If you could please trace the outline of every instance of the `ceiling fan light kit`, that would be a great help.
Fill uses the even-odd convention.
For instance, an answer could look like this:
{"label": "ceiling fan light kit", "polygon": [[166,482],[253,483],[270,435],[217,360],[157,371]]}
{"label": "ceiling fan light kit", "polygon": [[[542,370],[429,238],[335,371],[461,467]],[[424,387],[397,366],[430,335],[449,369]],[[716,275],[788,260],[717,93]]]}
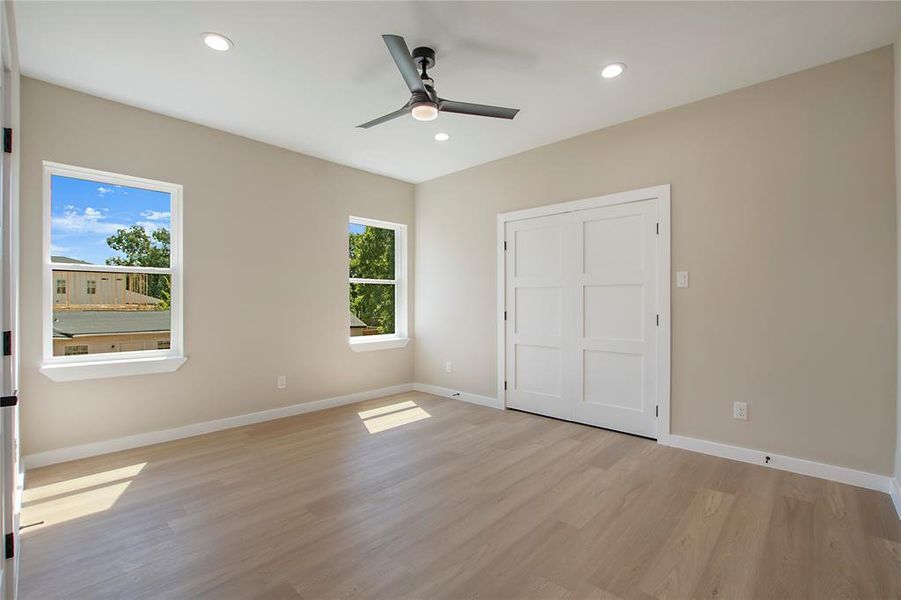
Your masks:
{"label": "ceiling fan light kit", "polygon": [[405,41],[400,35],[382,35],[383,39],[395,63],[410,91],[411,97],[405,105],[393,112],[360,125],[357,127],[366,129],[391,120],[408,113],[418,121],[431,121],[436,119],[440,112],[444,112],[507,119],[513,119],[520,110],[515,109],[447,100],[439,97],[436,92],[434,81],[428,74],[428,70],[435,65],[435,51],[428,47],[416,47],[411,54]]}

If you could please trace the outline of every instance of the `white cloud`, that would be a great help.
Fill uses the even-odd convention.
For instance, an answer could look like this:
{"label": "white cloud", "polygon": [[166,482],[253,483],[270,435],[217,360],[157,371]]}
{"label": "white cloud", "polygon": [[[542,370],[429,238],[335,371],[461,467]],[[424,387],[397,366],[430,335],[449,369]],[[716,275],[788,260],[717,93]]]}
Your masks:
{"label": "white cloud", "polygon": [[106,222],[103,212],[91,207],[87,207],[81,213],[74,209],[68,209],[61,215],[52,216],[52,226],[56,231],[69,233],[88,233],[111,234],[120,229],[124,229],[129,226],[118,223]]}
{"label": "white cloud", "polygon": [[69,247],[59,246],[55,244],[51,244],[51,253],[56,254],[62,254],[71,250],[72,248]]}
{"label": "white cloud", "polygon": [[101,187],[97,188],[98,195],[102,197],[109,193],[114,192],[113,188]]}
{"label": "white cloud", "polygon": [[169,228],[165,225],[158,222],[146,221],[139,221],[134,224],[143,227],[148,233],[152,233],[157,230],[161,229],[165,230]]}
{"label": "white cloud", "polygon": [[168,220],[170,217],[170,211],[157,211],[147,210],[140,213],[142,216],[151,221]]}

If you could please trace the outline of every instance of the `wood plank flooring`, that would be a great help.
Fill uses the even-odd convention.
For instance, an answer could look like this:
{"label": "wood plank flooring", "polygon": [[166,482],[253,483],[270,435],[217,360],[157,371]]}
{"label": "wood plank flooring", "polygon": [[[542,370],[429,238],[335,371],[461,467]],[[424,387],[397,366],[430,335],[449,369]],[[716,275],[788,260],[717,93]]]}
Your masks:
{"label": "wood plank flooring", "polygon": [[411,393],[30,471],[27,476],[22,523],[44,522],[23,530],[20,590],[23,599],[255,598],[268,599],[358,598],[615,599],[720,598],[724,599],[901,598],[901,525],[886,494],[661,446],[639,438],[512,411],[500,411],[418,393]]}

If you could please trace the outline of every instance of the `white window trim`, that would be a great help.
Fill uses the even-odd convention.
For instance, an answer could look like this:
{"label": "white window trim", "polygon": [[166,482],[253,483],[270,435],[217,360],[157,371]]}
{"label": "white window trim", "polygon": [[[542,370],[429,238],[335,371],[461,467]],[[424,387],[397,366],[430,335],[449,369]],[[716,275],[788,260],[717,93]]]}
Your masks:
{"label": "white window trim", "polygon": [[[43,309],[42,313],[43,359],[40,372],[54,381],[71,381],[176,371],[187,359],[184,352],[183,325],[182,185],[44,161],[43,166],[44,191],[43,196]],[[87,266],[51,262],[51,178],[53,174],[104,183],[160,191],[170,194],[170,268],[132,267],[121,267],[109,265],[90,265],[89,270],[99,272],[133,272],[170,274],[172,285],[170,303],[171,326],[169,350],[149,350],[119,353],[60,356],[53,356],[52,321],[54,287],[53,270],[83,271]]]}
{"label": "white window trim", "polygon": [[[395,287],[395,333],[369,336],[348,337],[350,348],[356,352],[360,352],[403,348],[409,344],[408,334],[407,287],[408,250],[407,245],[407,225],[362,217],[350,216],[348,223],[394,230],[395,234],[395,280],[376,280],[361,278],[348,278],[348,283],[373,283],[382,284],[393,283]],[[350,325],[349,320],[345,331],[349,331]],[[344,297],[349,298],[349,292]]]}

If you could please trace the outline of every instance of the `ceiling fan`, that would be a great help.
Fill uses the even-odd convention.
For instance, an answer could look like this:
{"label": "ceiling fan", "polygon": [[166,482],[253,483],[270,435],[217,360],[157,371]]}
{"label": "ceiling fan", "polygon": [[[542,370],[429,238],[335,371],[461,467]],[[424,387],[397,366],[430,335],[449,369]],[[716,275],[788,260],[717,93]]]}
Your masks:
{"label": "ceiling fan", "polygon": [[520,110],[515,109],[441,99],[436,93],[433,79],[428,75],[427,70],[435,65],[435,51],[428,47],[416,47],[411,54],[403,37],[396,35],[382,35],[387,47],[412,95],[408,102],[398,110],[360,125],[357,128],[369,128],[396,118],[408,113],[415,119],[421,121],[435,120],[440,112],[444,112],[508,119],[513,119]]}

